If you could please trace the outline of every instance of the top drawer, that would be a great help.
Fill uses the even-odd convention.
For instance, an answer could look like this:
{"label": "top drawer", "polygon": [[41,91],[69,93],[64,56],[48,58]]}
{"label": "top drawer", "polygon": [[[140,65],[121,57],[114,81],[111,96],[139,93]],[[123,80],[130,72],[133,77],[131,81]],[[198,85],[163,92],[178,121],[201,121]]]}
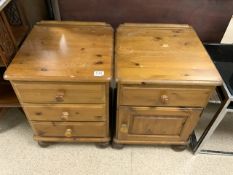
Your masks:
{"label": "top drawer", "polygon": [[18,83],[13,83],[14,86],[18,92],[20,100],[25,103],[105,103],[105,84],[83,83],[84,84],[68,83],[46,83],[42,82],[40,83],[16,82]]}
{"label": "top drawer", "polygon": [[130,86],[121,86],[120,89],[120,102],[119,100],[120,105],[124,105],[153,106],[182,106],[187,107],[185,106],[196,107],[205,107],[208,102],[209,97],[212,91],[213,90],[211,88],[191,87],[158,87]]}

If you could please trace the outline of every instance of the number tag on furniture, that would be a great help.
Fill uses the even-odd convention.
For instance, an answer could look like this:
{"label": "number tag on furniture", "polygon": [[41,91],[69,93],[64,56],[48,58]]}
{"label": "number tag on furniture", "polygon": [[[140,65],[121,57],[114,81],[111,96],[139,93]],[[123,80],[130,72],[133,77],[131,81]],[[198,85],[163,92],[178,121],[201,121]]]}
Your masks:
{"label": "number tag on furniture", "polygon": [[104,76],[104,71],[94,71],[94,75],[95,77],[99,77]]}

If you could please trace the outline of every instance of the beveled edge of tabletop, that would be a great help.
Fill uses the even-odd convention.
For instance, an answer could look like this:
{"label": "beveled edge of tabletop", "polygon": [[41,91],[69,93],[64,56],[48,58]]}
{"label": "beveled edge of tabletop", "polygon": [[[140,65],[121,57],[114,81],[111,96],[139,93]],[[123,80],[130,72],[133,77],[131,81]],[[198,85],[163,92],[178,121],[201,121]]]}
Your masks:
{"label": "beveled edge of tabletop", "polygon": [[37,77],[33,77],[27,76],[29,77],[13,76],[9,76],[4,73],[4,76],[3,76],[5,80],[14,81],[32,81],[51,82],[83,82],[111,82],[112,78],[112,74],[111,76],[103,77],[99,77],[90,79],[86,78],[81,78],[73,76],[67,77],[68,76],[61,77],[63,76],[58,76],[42,77],[44,76]]}
{"label": "beveled edge of tabletop", "polygon": [[193,29],[193,27],[187,24],[180,24],[164,23],[122,23],[124,24],[120,24],[117,29],[116,31],[118,31],[122,29],[122,28],[126,28],[133,27],[133,28],[137,27],[141,28],[139,27],[146,28],[184,28],[189,29],[187,28]]}
{"label": "beveled edge of tabletop", "polygon": [[164,85],[182,85],[199,86],[221,86],[223,84],[223,80],[221,79],[219,79],[219,81],[201,81],[194,80],[196,81],[179,80],[130,80],[124,79],[124,80],[117,78],[115,78],[116,83],[120,84],[124,84],[133,85],[131,84],[140,85],[153,85],[157,84]]}
{"label": "beveled edge of tabletop", "polygon": [[81,21],[65,21],[49,20],[43,20],[36,23],[37,26],[60,26],[62,25],[63,27],[74,26],[104,26],[112,28],[111,25],[105,22],[99,22],[87,21],[89,22]]}

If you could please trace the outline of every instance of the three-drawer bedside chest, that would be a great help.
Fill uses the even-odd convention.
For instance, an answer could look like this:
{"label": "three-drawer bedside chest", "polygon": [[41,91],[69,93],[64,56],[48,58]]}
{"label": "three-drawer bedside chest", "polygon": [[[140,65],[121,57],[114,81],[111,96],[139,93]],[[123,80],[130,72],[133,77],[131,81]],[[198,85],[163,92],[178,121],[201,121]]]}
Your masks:
{"label": "three-drawer bedside chest", "polygon": [[34,139],[38,142],[40,146],[47,146],[49,142],[94,142],[101,146],[107,146],[110,140],[109,127],[109,90],[112,77],[113,34],[111,26],[105,23],[85,22],[61,22],[43,21],[38,23],[33,28],[5,73],[4,78],[10,81],[17,95],[30,124],[34,132]]}
{"label": "three-drawer bedside chest", "polygon": [[122,148],[124,144],[166,144],[186,147],[190,136],[198,122],[202,112],[206,106],[209,98],[216,86],[221,85],[222,80],[219,74],[194,30],[190,26],[186,25],[158,24],[123,24],[118,29],[116,33],[115,60],[116,67],[115,72],[117,87],[117,104],[116,131],[113,146],[116,148]]}

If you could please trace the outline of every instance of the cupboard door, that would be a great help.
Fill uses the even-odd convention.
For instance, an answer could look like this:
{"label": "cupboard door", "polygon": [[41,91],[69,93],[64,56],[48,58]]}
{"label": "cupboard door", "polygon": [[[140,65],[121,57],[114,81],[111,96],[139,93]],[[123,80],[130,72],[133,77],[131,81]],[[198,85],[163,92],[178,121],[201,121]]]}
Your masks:
{"label": "cupboard door", "polygon": [[155,141],[186,141],[189,137],[197,123],[200,115],[202,111],[202,108],[182,108],[160,107],[131,107],[123,106],[119,108],[118,119],[118,139],[129,140],[133,140],[138,141],[136,140]]}

